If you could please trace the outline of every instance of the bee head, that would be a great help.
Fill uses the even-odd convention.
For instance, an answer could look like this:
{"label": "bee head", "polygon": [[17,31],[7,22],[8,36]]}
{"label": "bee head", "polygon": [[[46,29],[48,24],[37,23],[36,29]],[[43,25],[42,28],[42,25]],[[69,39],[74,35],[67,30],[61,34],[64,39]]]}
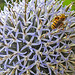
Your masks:
{"label": "bee head", "polygon": [[61,14],[61,18],[63,22],[64,21],[66,17],[65,14]]}

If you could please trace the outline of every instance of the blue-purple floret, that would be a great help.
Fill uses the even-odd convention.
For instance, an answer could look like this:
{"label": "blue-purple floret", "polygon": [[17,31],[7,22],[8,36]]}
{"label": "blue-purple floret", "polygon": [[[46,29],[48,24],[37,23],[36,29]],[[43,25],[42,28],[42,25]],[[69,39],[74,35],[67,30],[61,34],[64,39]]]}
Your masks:
{"label": "blue-purple floret", "polygon": [[[45,2],[45,0],[41,1],[42,0],[31,0],[31,1],[27,3],[24,1],[26,0],[22,0],[22,2],[19,0],[19,3],[15,2],[12,1],[14,0],[11,0],[12,4],[11,4],[5,0],[7,6],[4,7],[4,11],[1,11],[0,14],[0,75],[6,74],[6,75],[10,74],[9,75],[15,74],[14,75],[51,75],[59,75],[57,74],[65,75],[66,73],[72,71],[73,73],[75,69],[74,66],[69,62],[75,62],[70,59],[71,57],[73,58],[75,57],[75,53],[73,50],[72,46],[75,46],[75,39],[74,41],[75,35],[74,31],[75,32],[74,27],[70,26],[74,23],[75,23],[75,17],[72,15],[73,11],[70,11],[71,7],[71,4],[68,9],[67,11],[67,6],[65,6],[64,9],[62,5],[63,1],[60,3],[60,1],[50,0],[49,0]],[[62,28],[51,29],[50,27],[52,23],[51,19],[52,20],[56,15],[63,14],[68,15],[68,16],[64,22],[66,25],[67,23],[66,27]],[[27,7],[23,6],[26,4],[27,5]],[[58,8],[61,6],[61,7],[59,10]],[[36,2],[37,4],[37,5],[35,4]],[[25,11],[26,8],[26,12]],[[25,15],[26,14],[26,17]]]}

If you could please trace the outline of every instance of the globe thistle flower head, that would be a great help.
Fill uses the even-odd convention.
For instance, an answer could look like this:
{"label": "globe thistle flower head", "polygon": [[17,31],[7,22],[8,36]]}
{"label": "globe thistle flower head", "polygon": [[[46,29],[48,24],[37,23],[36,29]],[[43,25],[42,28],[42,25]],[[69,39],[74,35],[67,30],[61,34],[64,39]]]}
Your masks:
{"label": "globe thistle flower head", "polygon": [[63,1],[61,2],[57,0],[33,0],[29,1],[29,0],[15,1],[11,0],[11,3],[6,0],[5,0],[6,4],[3,11],[0,12],[0,75],[22,75],[59,75],[73,74],[74,74],[75,68],[75,50],[74,52],[75,46],[75,11],[71,11],[71,7],[73,3],[72,3],[67,6],[63,7],[62,2],[63,4]]}

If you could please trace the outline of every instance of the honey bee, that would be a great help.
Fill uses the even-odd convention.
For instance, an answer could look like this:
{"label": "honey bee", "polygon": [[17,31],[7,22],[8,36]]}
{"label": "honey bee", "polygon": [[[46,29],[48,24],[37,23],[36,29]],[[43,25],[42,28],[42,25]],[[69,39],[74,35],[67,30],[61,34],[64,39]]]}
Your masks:
{"label": "honey bee", "polygon": [[53,22],[51,26],[52,29],[59,28],[63,25],[65,24],[63,22],[66,18],[65,14],[61,14],[57,16],[51,21]]}

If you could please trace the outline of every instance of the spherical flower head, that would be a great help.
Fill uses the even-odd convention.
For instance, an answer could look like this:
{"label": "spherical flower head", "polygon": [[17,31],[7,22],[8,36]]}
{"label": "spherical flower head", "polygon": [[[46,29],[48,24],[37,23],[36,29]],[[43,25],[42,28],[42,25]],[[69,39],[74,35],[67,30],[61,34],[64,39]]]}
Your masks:
{"label": "spherical flower head", "polygon": [[26,0],[22,0],[17,1],[17,0],[15,2],[12,0],[8,2],[9,1],[5,0],[6,4],[6,6],[4,6],[4,10],[0,12],[0,75],[39,75],[63,75],[70,74],[68,73],[74,74],[75,68],[75,29],[75,11],[71,11],[71,7],[73,3],[72,3],[67,6],[63,7],[62,2],[63,4],[63,1],[53,0],[30,0],[32,1]]}

